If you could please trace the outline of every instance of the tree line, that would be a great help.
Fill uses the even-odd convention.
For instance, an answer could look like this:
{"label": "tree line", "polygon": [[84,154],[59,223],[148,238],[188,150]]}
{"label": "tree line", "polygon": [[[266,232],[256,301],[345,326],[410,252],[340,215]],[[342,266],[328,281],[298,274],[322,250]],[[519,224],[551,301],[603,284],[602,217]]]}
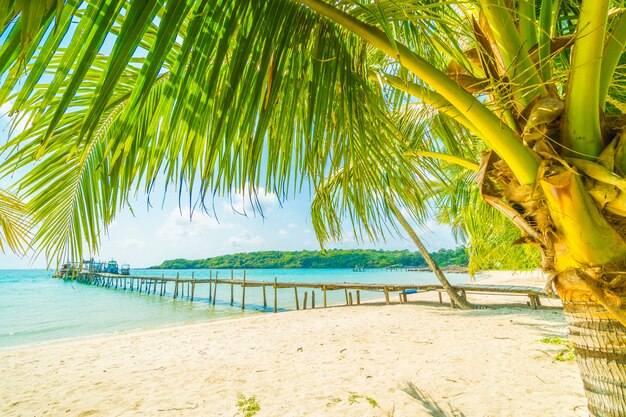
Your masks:
{"label": "tree line", "polygon": [[[196,260],[180,259],[167,260],[162,263],[150,268],[159,269],[196,269],[261,268],[385,268],[427,267],[427,264],[421,254],[407,250],[370,250],[366,249],[352,250],[333,249],[325,251],[264,251],[232,254]],[[469,260],[467,250],[463,246],[455,249],[441,249],[431,254],[440,267],[453,266],[467,267]]]}

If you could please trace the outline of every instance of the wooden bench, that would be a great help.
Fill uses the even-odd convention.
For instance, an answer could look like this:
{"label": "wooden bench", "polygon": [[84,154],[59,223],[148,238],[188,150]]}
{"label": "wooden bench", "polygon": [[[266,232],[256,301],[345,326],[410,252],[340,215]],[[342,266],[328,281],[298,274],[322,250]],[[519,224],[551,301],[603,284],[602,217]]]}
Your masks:
{"label": "wooden bench", "polygon": [[[525,286],[499,285],[464,284],[459,284],[451,286],[463,299],[467,299],[466,295],[468,292],[473,293],[503,294],[510,295],[520,295],[529,297],[531,308],[538,309],[541,305],[540,296],[547,296],[546,292],[542,289],[537,287]],[[442,288],[437,290],[439,293],[439,302],[443,303],[441,293],[446,291]],[[454,300],[451,300],[451,306],[455,306]]]}

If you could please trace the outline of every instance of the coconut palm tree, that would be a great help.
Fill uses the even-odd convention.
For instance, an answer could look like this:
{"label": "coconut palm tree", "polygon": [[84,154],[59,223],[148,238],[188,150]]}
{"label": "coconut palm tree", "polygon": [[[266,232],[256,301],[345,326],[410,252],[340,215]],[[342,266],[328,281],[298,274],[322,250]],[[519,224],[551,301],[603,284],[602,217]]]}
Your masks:
{"label": "coconut palm tree", "polygon": [[[1,102],[10,100],[15,116],[30,127],[6,145],[7,159],[2,172],[29,167],[20,181],[21,196],[27,198],[38,226],[34,241],[37,249],[50,256],[75,255],[97,246],[99,237],[132,191],[150,192],[161,175],[178,192],[189,192],[199,203],[212,196],[262,185],[284,197],[305,182],[319,193],[318,207],[326,226],[317,229],[322,239],[340,229],[345,214],[356,228],[373,237],[388,227],[387,219],[402,219],[404,212],[418,219],[424,212],[425,185],[447,162],[474,171],[482,199],[505,216],[522,234],[520,241],[538,248],[542,264],[563,302],[592,416],[626,415],[626,315],[623,305],[626,300],[626,162],[622,132],[624,107],[622,54],[626,40],[626,17],[621,0],[478,0],[465,2],[384,0],[217,0],[179,1],[69,0],[64,2],[3,2],[0,13],[4,28],[0,50]],[[433,129],[433,110],[448,128]]]}

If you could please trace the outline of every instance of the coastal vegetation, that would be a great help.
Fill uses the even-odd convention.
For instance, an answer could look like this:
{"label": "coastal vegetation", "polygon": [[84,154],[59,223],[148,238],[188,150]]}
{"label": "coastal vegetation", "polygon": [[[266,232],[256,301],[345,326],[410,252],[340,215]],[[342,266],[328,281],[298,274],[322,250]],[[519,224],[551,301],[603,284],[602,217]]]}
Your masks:
{"label": "coastal vegetation", "polygon": [[[403,268],[410,267],[425,268],[427,264],[421,254],[404,250],[393,251],[373,250],[342,250],[336,249],[324,251],[265,251],[246,253],[232,254],[204,259],[193,260],[181,259],[167,260],[159,265],[151,267],[157,269],[209,269],[232,268],[371,268]],[[456,266],[467,267],[469,260],[466,249],[461,247],[453,250],[443,249],[430,254],[440,267]]]}
{"label": "coastal vegetation", "polygon": [[[351,227],[359,239],[381,240],[389,233],[408,234],[437,273],[413,226],[426,220],[430,206],[465,233],[471,250],[475,239],[495,233],[492,225],[507,220],[517,231],[516,244],[533,246],[540,255],[542,267],[563,302],[592,416],[626,415],[626,343],[626,139],[624,135],[626,12],[622,0],[481,0],[455,1],[353,0],[233,0],[47,1],[39,2],[3,2],[0,11],[3,44],[0,48],[0,103],[9,103],[15,121],[28,126],[3,146],[6,156],[0,176],[20,174],[13,191],[25,202],[34,225],[31,246],[51,259],[80,258],[85,250],[93,253],[117,213],[136,192],[151,193],[158,179],[202,208],[210,207],[210,197],[246,190],[252,203],[260,186],[284,199],[302,189],[312,190],[312,223],[322,244],[341,238],[343,229]],[[447,286],[451,298],[459,296]]]}

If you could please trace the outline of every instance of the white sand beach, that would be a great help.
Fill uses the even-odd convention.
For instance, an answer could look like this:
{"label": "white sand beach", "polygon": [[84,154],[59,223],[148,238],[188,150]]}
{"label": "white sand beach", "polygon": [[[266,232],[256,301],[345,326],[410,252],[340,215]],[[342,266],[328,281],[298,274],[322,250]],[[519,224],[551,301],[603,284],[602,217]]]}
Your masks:
{"label": "white sand beach", "polygon": [[[469,417],[586,416],[586,402],[576,363],[555,361],[554,357],[563,348],[539,342],[543,337],[566,336],[567,331],[561,311],[555,308],[535,310],[522,306],[470,311],[451,310],[447,304],[415,302],[400,305],[396,296],[393,305],[374,304],[259,315],[249,318],[205,323],[52,343],[38,346],[0,351],[0,416],[238,416],[238,395],[255,398],[260,407],[257,416],[430,416],[425,406],[405,392],[410,383],[446,410],[455,409]],[[541,285],[542,277],[498,272],[481,282],[507,282],[519,285]],[[486,295],[475,299],[498,303],[502,296]],[[438,296],[431,293],[410,296],[413,301]],[[525,297],[515,297],[516,303],[525,303]]]}

